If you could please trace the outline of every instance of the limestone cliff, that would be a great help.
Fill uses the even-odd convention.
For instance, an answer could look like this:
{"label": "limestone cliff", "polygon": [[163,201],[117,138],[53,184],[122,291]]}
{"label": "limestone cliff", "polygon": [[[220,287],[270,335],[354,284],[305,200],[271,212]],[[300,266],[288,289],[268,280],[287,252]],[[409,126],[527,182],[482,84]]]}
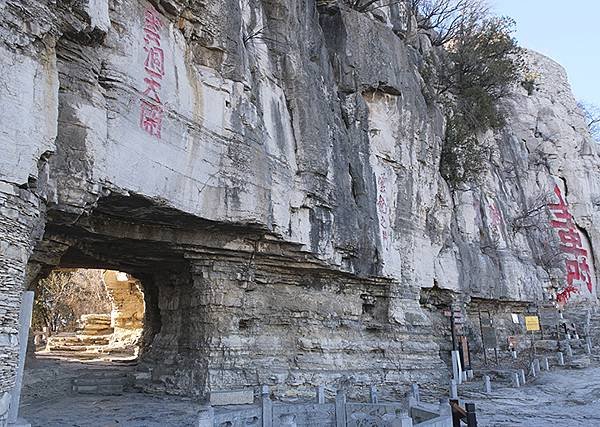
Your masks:
{"label": "limestone cliff", "polygon": [[201,396],[208,390],[271,383],[278,394],[299,393],[323,382],[379,383],[391,392],[401,392],[407,381],[437,380],[447,375],[431,330],[435,316],[420,305],[429,288],[446,292],[459,302],[495,300],[510,303],[534,303],[549,297],[575,265],[552,260],[560,226],[549,221],[567,220],[567,214],[554,218],[526,214],[541,201],[558,205],[560,193],[576,224],[578,257],[586,250],[589,282],[580,270],[568,303],[596,300],[595,245],[599,236],[600,161],[560,66],[537,54],[528,54],[529,68],[537,73],[533,91],[517,85],[505,106],[510,113],[503,131],[485,136],[492,150],[484,182],[476,188],[451,191],[438,172],[445,122],[439,107],[425,98],[420,67],[430,47],[425,36],[410,34],[400,8],[385,8],[375,16],[312,0],[210,0],[205,2],[124,0],[20,1],[0,2],[0,68],[2,72],[0,120],[0,237],[0,393],[11,388],[16,360],[19,297],[35,278],[54,266],[109,268],[128,272],[142,281],[146,307],[141,364],[152,369],[150,388]]}

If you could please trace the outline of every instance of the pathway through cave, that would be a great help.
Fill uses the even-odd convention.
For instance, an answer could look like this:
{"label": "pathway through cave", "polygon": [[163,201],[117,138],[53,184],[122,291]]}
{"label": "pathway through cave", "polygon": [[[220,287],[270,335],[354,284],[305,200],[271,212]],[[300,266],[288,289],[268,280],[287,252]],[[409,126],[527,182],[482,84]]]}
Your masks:
{"label": "pathway through cave", "polygon": [[145,306],[142,283],[132,275],[122,271],[84,268],[60,267],[54,269],[46,276],[32,283],[31,287],[35,294],[32,329],[25,368],[21,405],[22,409],[41,402],[53,402],[58,396],[74,398],[79,395],[118,395],[129,389],[133,382],[143,333]]}
{"label": "pathway through cave", "polygon": [[121,271],[90,269],[55,269],[48,276],[34,283],[35,299],[33,314],[33,336],[36,358],[52,358],[66,360],[134,361],[138,356],[143,327],[144,309],[144,299],[141,282],[131,275]]}

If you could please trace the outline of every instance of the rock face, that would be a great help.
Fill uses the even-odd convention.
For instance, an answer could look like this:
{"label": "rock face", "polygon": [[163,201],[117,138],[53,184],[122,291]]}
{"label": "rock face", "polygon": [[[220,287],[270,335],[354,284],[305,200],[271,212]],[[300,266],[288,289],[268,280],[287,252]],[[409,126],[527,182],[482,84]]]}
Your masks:
{"label": "rock face", "polygon": [[107,292],[111,301],[112,309],[109,321],[112,331],[111,343],[116,346],[132,346],[138,343],[142,333],[144,313],[144,304],[143,295],[140,282],[125,273],[108,270],[104,272],[103,278]]}
{"label": "rock face", "polygon": [[[446,338],[444,309],[454,304],[467,316],[483,307],[498,307],[497,316],[509,316],[512,309],[542,301],[555,287],[563,289],[568,270],[573,287],[564,301],[586,305],[596,301],[595,245],[599,240],[600,162],[561,67],[536,53],[527,57],[538,74],[532,94],[519,86],[506,102],[509,123],[501,133],[485,136],[492,149],[484,182],[476,188],[452,193],[438,172],[445,121],[438,107],[424,99],[419,68],[429,48],[426,38],[402,32],[407,18],[395,7],[373,16],[319,2],[302,0],[116,1],[103,0],[48,3],[35,0],[9,0],[0,4],[0,66],[6,81],[1,85],[0,182],[0,394],[12,386],[17,356],[17,318],[21,293],[41,274],[54,266],[116,269],[139,278],[144,291],[145,313],[140,366],[152,368],[150,389],[204,396],[209,391],[270,384],[278,395],[302,394],[320,383],[378,384],[385,392],[402,393],[409,381],[436,381],[448,375],[438,350]],[[555,207],[540,217],[525,214],[549,194]],[[556,255],[552,243],[569,233],[572,250]]]}

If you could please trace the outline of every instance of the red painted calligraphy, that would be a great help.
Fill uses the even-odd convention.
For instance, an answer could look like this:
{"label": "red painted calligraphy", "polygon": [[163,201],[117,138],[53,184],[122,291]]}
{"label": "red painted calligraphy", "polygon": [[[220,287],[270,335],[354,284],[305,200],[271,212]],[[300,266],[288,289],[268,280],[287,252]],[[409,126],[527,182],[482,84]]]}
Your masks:
{"label": "red painted calligraphy", "polygon": [[501,225],[502,223],[502,215],[495,202],[493,201],[492,201],[489,207],[490,214],[491,220],[491,224],[493,227],[497,227]]}
{"label": "red painted calligraphy", "polygon": [[158,138],[161,137],[162,126],[164,111],[160,97],[161,81],[165,73],[164,52],[161,46],[160,30],[162,27],[162,23],[158,14],[154,9],[146,9],[144,16],[144,49],[146,56],[144,63],[144,67],[146,76],[143,81],[145,88],[142,93],[143,96],[140,105],[140,127],[149,134]]}
{"label": "red painted calligraphy", "polygon": [[501,228],[503,223],[503,219],[502,214],[495,201],[492,200],[489,206],[489,223],[490,229],[494,234],[500,238],[501,234]]}
{"label": "red painted calligraphy", "polygon": [[141,104],[140,125],[145,131],[151,135],[156,136],[160,138],[162,123],[163,113],[161,105],[154,104],[146,101],[142,99]]}
{"label": "red painted calligraphy", "polygon": [[389,216],[390,212],[388,203],[386,199],[386,195],[387,185],[386,180],[384,176],[379,176],[377,180],[378,196],[377,200],[378,214],[380,227],[382,234],[382,238],[386,243],[390,237]]}
{"label": "red painted calligraphy", "polygon": [[580,288],[575,284],[580,283],[585,284],[589,292],[593,291],[592,277],[587,258],[589,254],[582,241],[582,236],[574,221],[572,216],[564,199],[560,188],[555,184],[554,191],[559,203],[554,203],[547,205],[550,211],[552,216],[550,224],[557,232],[560,240],[560,249],[566,256],[565,267],[566,265],[566,285],[557,295],[557,301],[564,304],[574,294],[580,293]]}

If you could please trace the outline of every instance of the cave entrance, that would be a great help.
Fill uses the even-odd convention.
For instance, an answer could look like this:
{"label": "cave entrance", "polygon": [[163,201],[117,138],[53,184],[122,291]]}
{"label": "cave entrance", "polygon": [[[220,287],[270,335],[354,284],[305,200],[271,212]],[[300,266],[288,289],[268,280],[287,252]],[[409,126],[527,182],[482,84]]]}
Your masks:
{"label": "cave entrance", "polygon": [[32,322],[33,342],[33,349],[37,358],[60,359],[68,360],[134,361],[138,358],[144,323],[145,304],[141,282],[132,275],[122,271],[80,268],[59,269],[53,270],[34,285],[35,296]]}

